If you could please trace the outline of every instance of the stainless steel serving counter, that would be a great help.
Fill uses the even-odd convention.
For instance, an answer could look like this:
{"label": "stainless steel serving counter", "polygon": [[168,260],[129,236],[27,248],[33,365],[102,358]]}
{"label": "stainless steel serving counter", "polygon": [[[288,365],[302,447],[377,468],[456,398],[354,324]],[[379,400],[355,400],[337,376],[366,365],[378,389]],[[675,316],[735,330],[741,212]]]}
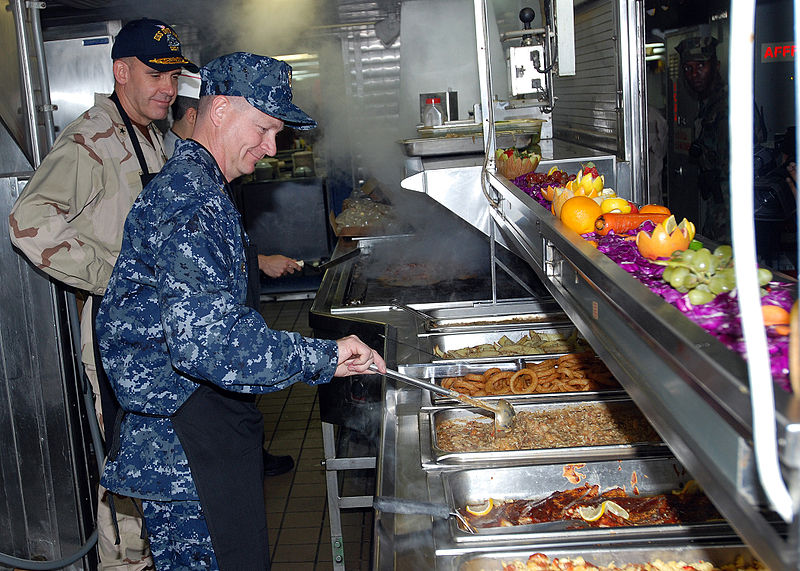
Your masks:
{"label": "stainless steel serving counter", "polygon": [[[584,530],[578,533],[552,532],[541,534],[471,537],[458,532],[451,520],[432,519],[430,515],[401,515],[378,511],[373,522],[374,569],[444,569],[449,570],[500,569],[498,560],[525,559],[533,553],[544,551],[550,556],[594,556],[596,561],[637,562],[655,559],[714,560],[721,563],[743,556],[747,562],[754,556],[727,524],[666,529]],[[522,469],[529,474],[550,468],[559,473],[570,459],[598,464],[611,461],[614,469],[599,469],[594,472],[622,472],[626,461],[635,463],[631,470],[657,482],[656,472],[686,473],[667,448],[640,448],[626,455],[617,450],[594,456],[539,457],[527,454],[505,461],[494,458],[464,464],[422,460],[430,441],[432,412],[439,406],[425,391],[371,378],[369,382],[382,382],[375,495],[396,499],[454,505],[459,480],[490,467],[497,481],[517,477],[512,472]],[[417,371],[415,364],[436,362],[425,333],[431,326],[417,315],[383,303],[371,304],[368,297],[351,307],[341,307],[358,262],[357,258],[327,270],[308,319],[318,336],[337,337],[351,332],[379,342],[389,366]],[[475,318],[500,314],[513,317],[550,311],[550,319],[561,320],[547,300],[534,299],[488,302],[484,299],[450,302],[432,298],[413,306],[441,318],[443,324],[457,321],[481,328]],[[334,258],[358,246],[355,242],[340,240]],[[556,476],[534,476],[533,480],[550,483],[560,481]],[[671,468],[652,468],[651,463],[667,462]],[[500,329],[517,326],[505,324]]]}

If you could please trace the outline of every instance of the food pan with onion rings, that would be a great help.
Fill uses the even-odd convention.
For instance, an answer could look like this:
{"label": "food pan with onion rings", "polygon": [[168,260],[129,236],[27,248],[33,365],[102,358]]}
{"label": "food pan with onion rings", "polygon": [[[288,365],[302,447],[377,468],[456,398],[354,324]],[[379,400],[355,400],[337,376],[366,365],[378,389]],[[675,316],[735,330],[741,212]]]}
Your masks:
{"label": "food pan with onion rings", "polygon": [[[601,360],[591,350],[580,353],[569,353],[548,358],[531,359],[523,358],[499,361],[474,363],[470,362],[400,365],[401,372],[412,377],[424,379],[469,396],[493,400],[501,398],[508,399],[586,399],[592,396],[622,393],[622,388]],[[429,399],[432,405],[449,404],[455,402],[451,397],[432,394]]]}

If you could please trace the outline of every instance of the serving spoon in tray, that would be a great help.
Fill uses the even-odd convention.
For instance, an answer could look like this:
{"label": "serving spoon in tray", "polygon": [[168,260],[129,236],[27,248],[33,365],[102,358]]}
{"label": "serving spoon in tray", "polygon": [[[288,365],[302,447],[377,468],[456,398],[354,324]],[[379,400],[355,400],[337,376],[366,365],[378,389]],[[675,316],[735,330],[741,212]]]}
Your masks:
{"label": "serving spoon in tray", "polygon": [[373,501],[373,507],[378,511],[401,514],[422,515],[429,515],[438,519],[447,519],[451,516],[457,518],[460,528],[470,534],[491,535],[501,535],[527,533],[557,532],[583,529],[591,527],[586,521],[581,519],[556,520],[504,527],[474,527],[460,511],[445,504],[432,503],[401,498],[381,496],[374,496]]}
{"label": "serving spoon in tray", "polygon": [[[507,400],[503,399],[490,403],[468,396],[451,389],[447,389],[438,385],[405,375],[395,370],[387,369],[385,375],[391,378],[411,385],[456,399],[469,405],[487,410],[494,414],[494,420],[496,428],[506,430],[511,428],[515,416],[515,412],[512,406]],[[380,373],[374,364],[369,367],[372,372]]]}

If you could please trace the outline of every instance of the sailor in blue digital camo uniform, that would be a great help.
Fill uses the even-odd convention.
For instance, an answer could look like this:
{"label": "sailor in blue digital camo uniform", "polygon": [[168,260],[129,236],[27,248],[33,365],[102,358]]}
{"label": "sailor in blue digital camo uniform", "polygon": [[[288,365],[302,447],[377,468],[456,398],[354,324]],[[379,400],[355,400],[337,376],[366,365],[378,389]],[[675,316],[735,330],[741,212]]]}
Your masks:
{"label": "sailor in blue digital camo uniform", "polygon": [[364,373],[372,363],[385,372],[383,358],[353,335],[336,341],[305,338],[297,334],[270,330],[256,309],[248,305],[248,240],[228,190],[228,181],[253,171],[257,160],[276,153],[275,136],[285,124],[303,130],[317,124],[291,102],[290,66],[271,58],[240,52],[220,57],[201,69],[202,87],[194,138],[177,143],[175,154],[136,200],[125,224],[122,248],[96,321],[103,361],[123,411],[117,419],[114,442],[102,475],[102,484],[115,493],[141,498],[156,569],[269,569],[269,555],[263,491],[262,455],[263,419],[253,402],[256,394],[283,389],[296,382],[325,383],[333,377]]}

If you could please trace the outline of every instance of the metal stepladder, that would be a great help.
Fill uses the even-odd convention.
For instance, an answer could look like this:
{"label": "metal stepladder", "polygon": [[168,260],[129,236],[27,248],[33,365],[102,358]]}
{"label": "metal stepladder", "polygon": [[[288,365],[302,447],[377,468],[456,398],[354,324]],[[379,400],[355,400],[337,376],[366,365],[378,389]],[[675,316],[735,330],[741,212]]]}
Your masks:
{"label": "metal stepladder", "polygon": [[326,482],[328,509],[330,520],[330,528],[333,566],[334,570],[345,571],[344,547],[342,533],[341,510],[351,508],[370,508],[373,504],[373,496],[364,495],[343,497],[339,495],[339,482],[338,475],[339,471],[348,470],[375,469],[377,464],[375,456],[355,457],[337,457],[335,428],[333,424],[322,421],[322,426],[324,457],[323,464],[326,471]]}

